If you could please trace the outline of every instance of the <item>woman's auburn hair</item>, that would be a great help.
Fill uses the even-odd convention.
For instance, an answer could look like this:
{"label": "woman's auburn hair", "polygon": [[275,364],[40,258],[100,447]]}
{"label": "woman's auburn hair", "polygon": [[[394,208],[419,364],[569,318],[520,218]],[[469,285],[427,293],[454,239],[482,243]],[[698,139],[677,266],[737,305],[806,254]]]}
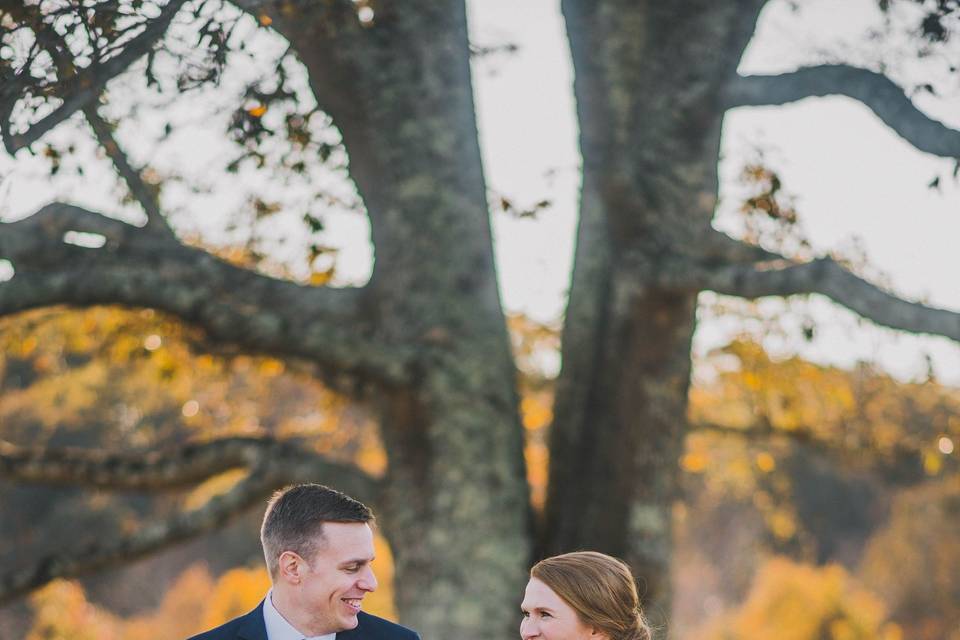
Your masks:
{"label": "woman's auburn hair", "polygon": [[619,559],[595,551],[580,551],[547,558],[535,564],[530,571],[530,576],[542,582],[574,609],[582,623],[603,632],[611,640],[651,640],[651,631],[641,612],[635,580],[628,566]]}

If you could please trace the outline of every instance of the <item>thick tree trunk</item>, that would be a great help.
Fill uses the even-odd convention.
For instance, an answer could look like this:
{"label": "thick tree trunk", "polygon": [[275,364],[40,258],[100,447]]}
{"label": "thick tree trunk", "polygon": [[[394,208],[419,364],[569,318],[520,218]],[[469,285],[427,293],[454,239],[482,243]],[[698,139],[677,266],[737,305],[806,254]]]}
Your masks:
{"label": "thick tree trunk", "polygon": [[707,235],[717,196],[717,162],[723,110],[719,102],[720,91],[732,76],[756,18],[760,2],[728,3],[564,0],[563,7],[572,52],[583,165],[581,216],[573,280],[563,337],[563,368],[558,383],[550,456],[550,485],[538,549],[540,556],[589,547],[628,559],[637,574],[647,610],[655,622],[663,623],[670,612],[671,513],[677,489],[677,463],[683,444],[692,337],[695,327],[696,292],[662,289],[656,284],[663,271],[678,264],[708,261],[698,240]]}
{"label": "thick tree trunk", "polygon": [[[578,549],[598,549],[628,560],[640,579],[647,608],[662,622],[670,604],[671,512],[677,485],[677,463],[684,437],[686,396],[690,370],[690,345],[694,328],[696,296],[653,289],[624,301],[621,283],[585,248],[578,253],[578,262],[564,334],[563,372],[557,387],[556,416],[551,435],[550,484],[540,552],[541,556]],[[592,232],[585,207],[580,232],[580,242]]]}
{"label": "thick tree trunk", "polygon": [[366,298],[373,329],[381,341],[417,349],[416,382],[410,387],[383,390],[376,399],[389,460],[382,519],[396,558],[397,603],[401,619],[427,638],[483,639],[514,636],[515,617],[530,554],[530,516],[514,371],[495,275],[485,187],[475,121],[465,14],[463,2],[425,0],[401,3],[381,3],[371,25],[358,22],[352,1],[339,4],[346,11],[335,21],[279,20],[281,30],[292,40],[308,68],[318,99],[340,128],[351,159],[351,173],[368,208],[377,259]]}

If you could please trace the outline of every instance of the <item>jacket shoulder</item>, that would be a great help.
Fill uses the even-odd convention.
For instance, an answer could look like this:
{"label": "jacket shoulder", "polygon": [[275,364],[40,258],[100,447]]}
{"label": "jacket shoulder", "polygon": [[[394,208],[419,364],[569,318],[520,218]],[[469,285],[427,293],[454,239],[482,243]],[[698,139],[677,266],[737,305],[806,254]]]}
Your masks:
{"label": "jacket shoulder", "polygon": [[237,630],[239,629],[242,618],[236,618],[220,626],[191,637],[187,640],[226,640],[236,638]]}
{"label": "jacket shoulder", "polygon": [[[266,640],[266,633],[263,622],[261,604],[256,609],[242,616],[233,619],[215,628],[193,636],[187,640],[234,640],[240,638],[260,638]],[[241,636],[241,629],[246,632]]]}
{"label": "jacket shoulder", "polygon": [[363,638],[370,637],[379,640],[419,640],[419,636],[415,631],[398,624],[370,614],[361,613],[358,619],[360,619],[357,630],[361,632]]}

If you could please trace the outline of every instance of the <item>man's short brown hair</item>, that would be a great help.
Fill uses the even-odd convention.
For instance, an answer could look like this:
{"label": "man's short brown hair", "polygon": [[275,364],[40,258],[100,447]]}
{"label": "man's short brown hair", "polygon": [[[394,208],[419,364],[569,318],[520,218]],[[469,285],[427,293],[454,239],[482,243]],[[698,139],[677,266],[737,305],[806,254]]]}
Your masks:
{"label": "man's short brown hair", "polygon": [[312,562],[323,541],[323,522],[368,523],[374,520],[373,512],[362,503],[338,491],[319,484],[302,484],[287,487],[274,493],[268,503],[261,528],[261,541],[268,570],[272,577],[276,577],[280,555],[286,551],[295,552],[308,562]]}

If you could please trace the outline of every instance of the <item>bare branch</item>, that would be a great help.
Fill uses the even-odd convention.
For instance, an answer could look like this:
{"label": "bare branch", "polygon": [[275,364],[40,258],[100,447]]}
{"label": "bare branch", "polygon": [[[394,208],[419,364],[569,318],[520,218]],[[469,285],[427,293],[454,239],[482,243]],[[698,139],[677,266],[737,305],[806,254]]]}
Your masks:
{"label": "bare branch", "polygon": [[918,110],[902,89],[881,73],[845,65],[823,65],[772,76],[753,76],[739,77],[731,83],[726,92],[726,107],[780,105],[814,96],[842,95],[858,100],[873,111],[881,120],[918,150],[944,157],[960,158],[960,132],[933,119]]}
{"label": "bare branch", "polygon": [[331,461],[292,442],[265,438],[234,437],[210,442],[188,445],[174,451],[161,451],[144,454],[115,454],[97,450],[67,450],[53,451],[37,448],[24,448],[0,441],[0,476],[21,482],[131,490],[150,490],[188,487],[229,469],[248,466],[251,473],[227,493],[213,498],[204,506],[177,516],[166,522],[152,524],[129,536],[106,537],[77,550],[45,557],[29,569],[0,577],[0,605],[56,579],[81,576],[106,567],[124,564],[218,528],[280,486],[293,483],[322,482],[329,484],[375,507],[381,502],[380,482],[353,465]]}
{"label": "bare branch", "polygon": [[138,59],[149,52],[164,35],[170,23],[186,0],[170,0],[158,17],[148,22],[146,28],[129,42],[120,53],[102,63],[92,65],[82,70],[65,82],[58,95],[63,101],[61,105],[23,133],[11,133],[9,118],[15,102],[19,99],[24,88],[23,82],[11,82],[9,87],[4,87],[0,104],[0,112],[3,116],[3,140],[8,153],[12,154],[33,143],[71,115],[96,101],[110,80],[119,75]]}
{"label": "bare branch", "polygon": [[119,565],[142,557],[216,529],[251,506],[259,502],[274,489],[282,485],[285,480],[264,469],[257,469],[226,493],[212,498],[203,506],[177,516],[166,522],[150,524],[129,536],[103,536],[81,548],[70,552],[49,555],[27,569],[0,577],[0,604],[6,603],[58,578],[68,578],[82,576],[103,568]]}
{"label": "bare branch", "polygon": [[742,428],[712,423],[703,423],[697,422],[690,425],[691,432],[704,431],[726,435],[730,435],[753,441],[776,437],[786,438],[796,443],[820,450],[826,451],[832,449],[831,445],[808,428],[791,429],[777,428],[767,421],[761,423]]}
{"label": "bare branch", "polygon": [[698,253],[702,258],[704,262],[711,263],[742,264],[759,262],[782,257],[761,247],[743,242],[711,228],[707,233],[702,233],[698,239],[696,245],[700,249]]}
{"label": "bare branch", "polygon": [[202,443],[191,443],[176,449],[145,452],[114,453],[98,449],[63,449],[55,450],[39,447],[20,447],[0,440],[0,477],[19,482],[120,490],[163,490],[187,488],[225,471],[237,468],[275,468],[290,480],[323,477],[336,479],[337,487],[373,503],[378,493],[375,480],[354,466],[331,461],[290,441],[280,441],[273,438],[230,437]]}
{"label": "bare branch", "polygon": [[110,248],[116,249],[120,244],[132,239],[137,228],[124,222],[95,213],[76,206],[62,203],[51,203],[40,209],[36,214],[14,223],[0,223],[0,258],[8,259],[15,264],[20,263],[27,265],[47,263],[40,254],[53,241],[62,245],[62,236],[69,231],[85,232],[104,236]]}
{"label": "bare branch", "polygon": [[829,257],[798,264],[784,260],[756,264],[750,266],[676,271],[661,278],[661,284],[665,286],[683,285],[751,299],[767,296],[785,296],[814,293],[822,294],[877,324],[904,331],[937,335],[960,341],[960,313],[907,301],[887,292],[849,272]]}
{"label": "bare branch", "polygon": [[147,227],[159,232],[174,235],[159,207],[156,196],[143,180],[139,171],[133,168],[113,136],[110,126],[101,118],[97,112],[95,104],[91,103],[83,107],[83,112],[100,144],[112,161],[118,172],[127,184],[132,195],[142,206],[147,217]]}
{"label": "bare branch", "polygon": [[[96,101],[83,106],[82,110],[96,138],[127,185],[134,198],[139,201],[147,217],[147,227],[154,231],[160,232],[173,236],[173,232],[160,211],[156,196],[143,181],[139,172],[132,167],[113,135],[110,125],[101,118],[97,111]],[[63,37],[51,30],[44,39],[44,49],[51,55],[62,78],[75,77],[77,70],[69,54],[69,49]]]}
{"label": "bare branch", "polygon": [[[0,285],[0,316],[38,307],[61,304],[83,307],[104,304],[157,308],[203,328],[213,340],[241,345],[255,352],[307,358],[338,375],[394,385],[408,382],[415,349],[388,345],[375,338],[374,320],[367,317],[361,304],[364,290],[311,287],[273,278],[223,262],[207,252],[182,245],[168,236],[152,232],[70,205],[55,203],[26,219],[12,223],[0,223],[0,256],[14,263],[15,277]],[[105,245],[96,249],[73,246],[63,241],[67,230],[103,235]]]}

